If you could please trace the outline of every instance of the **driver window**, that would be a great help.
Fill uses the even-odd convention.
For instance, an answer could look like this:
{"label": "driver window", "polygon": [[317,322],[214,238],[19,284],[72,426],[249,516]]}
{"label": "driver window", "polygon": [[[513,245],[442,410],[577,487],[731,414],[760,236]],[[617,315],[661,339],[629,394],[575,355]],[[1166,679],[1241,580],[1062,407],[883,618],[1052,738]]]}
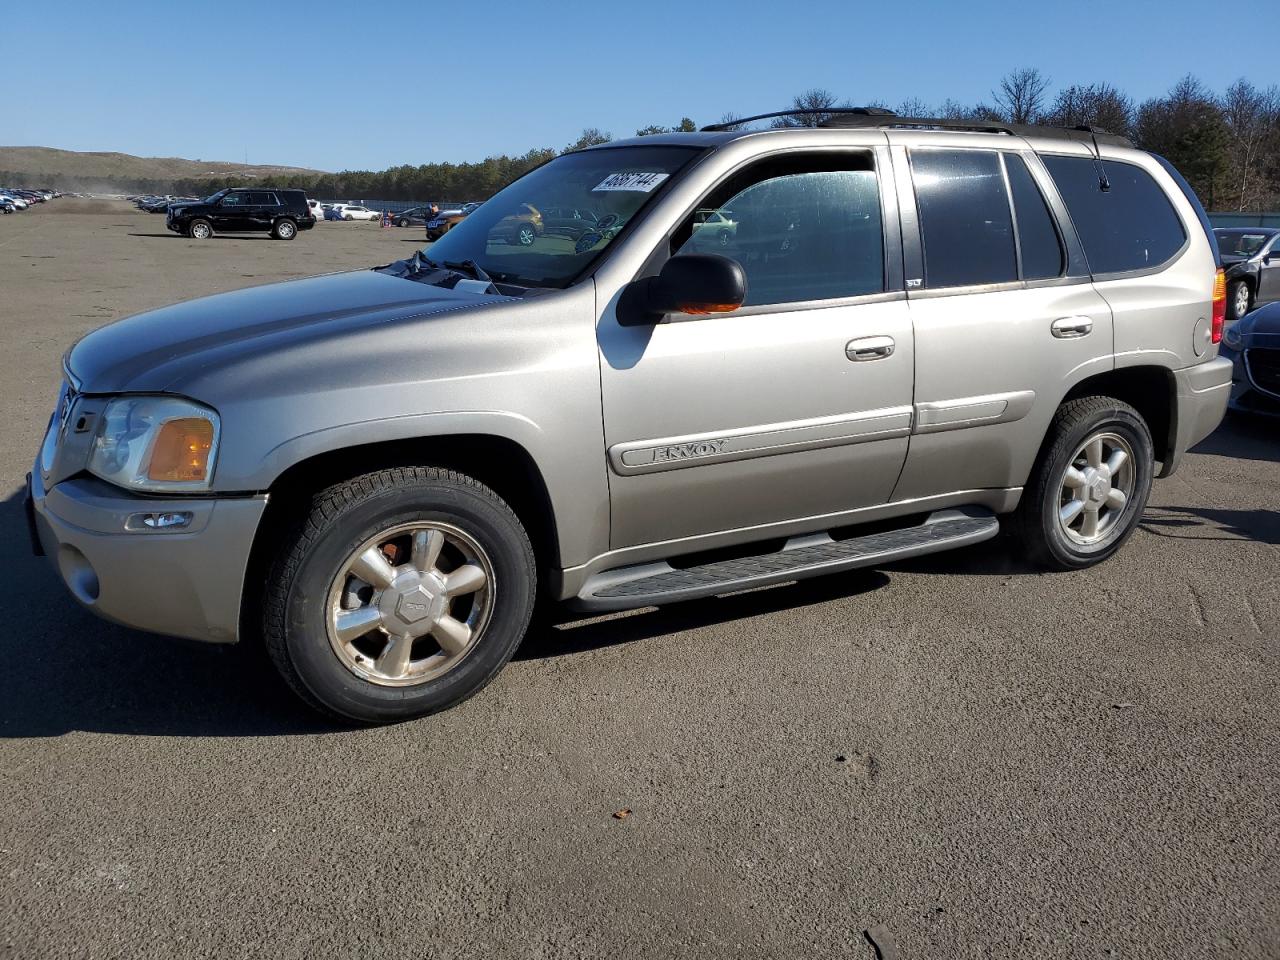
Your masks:
{"label": "driver window", "polygon": [[221,199],[220,204],[222,206],[234,206],[241,205],[243,199],[243,195],[231,193],[233,194],[228,194]]}
{"label": "driver window", "polygon": [[747,296],[744,306],[845,298],[885,291],[883,234],[878,183],[870,152],[835,156],[827,155],[767,162],[734,177],[710,194],[673,237],[672,253],[717,253],[739,261],[747,275]]}

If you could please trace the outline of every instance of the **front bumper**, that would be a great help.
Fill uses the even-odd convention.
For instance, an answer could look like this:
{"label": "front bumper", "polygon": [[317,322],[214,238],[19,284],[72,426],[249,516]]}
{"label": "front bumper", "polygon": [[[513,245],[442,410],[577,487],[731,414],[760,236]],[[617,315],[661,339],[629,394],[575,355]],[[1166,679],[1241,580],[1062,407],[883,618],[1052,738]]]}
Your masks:
{"label": "front bumper", "polygon": [[1233,365],[1230,359],[1221,356],[1186,368],[1173,371],[1176,385],[1176,409],[1174,413],[1173,431],[1168,454],[1163,463],[1159,476],[1168,477],[1174,473],[1186,451],[1205,438],[1217,428],[1225,415],[1231,391]]}
{"label": "front bumper", "polygon": [[[136,629],[208,642],[232,643],[239,639],[239,619],[245,576],[253,540],[267,501],[266,496],[218,499],[136,497],[94,478],[76,477],[44,490],[38,463],[29,480],[30,514],[38,547],[53,561],[65,585],[79,603],[104,618]],[[191,524],[176,532],[126,529],[127,520],[138,513],[190,512]]]}

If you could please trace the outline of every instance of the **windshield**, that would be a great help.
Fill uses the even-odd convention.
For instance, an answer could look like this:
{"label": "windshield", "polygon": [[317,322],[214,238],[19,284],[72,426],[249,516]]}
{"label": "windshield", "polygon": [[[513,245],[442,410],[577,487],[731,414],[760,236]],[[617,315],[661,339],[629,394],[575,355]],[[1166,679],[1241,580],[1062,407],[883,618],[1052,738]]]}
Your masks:
{"label": "windshield", "polygon": [[[496,194],[422,252],[435,263],[471,261],[499,282],[535,287],[565,287],[612,242],[621,230],[700,150],[692,147],[662,146],[639,146],[598,149],[564,155],[538,168]],[[591,210],[596,219],[564,220],[557,213],[566,209]]]}
{"label": "windshield", "polygon": [[1259,233],[1238,233],[1223,231],[1217,231],[1220,249],[1224,255],[1249,257],[1258,252],[1270,238],[1269,234]]}

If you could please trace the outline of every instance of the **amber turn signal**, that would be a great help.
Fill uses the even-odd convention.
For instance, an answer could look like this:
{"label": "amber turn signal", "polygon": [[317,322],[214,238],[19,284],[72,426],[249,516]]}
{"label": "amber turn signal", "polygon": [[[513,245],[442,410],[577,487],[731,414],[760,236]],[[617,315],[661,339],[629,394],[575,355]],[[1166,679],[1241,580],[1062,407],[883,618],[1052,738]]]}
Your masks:
{"label": "amber turn signal", "polygon": [[679,308],[680,312],[691,315],[705,315],[715,313],[725,313],[737,310],[742,305],[738,303],[680,303]]}
{"label": "amber turn signal", "polygon": [[214,426],[210,421],[202,418],[179,418],[164,423],[155,441],[148,469],[148,478],[153,481],[196,482],[206,479],[214,436]]}

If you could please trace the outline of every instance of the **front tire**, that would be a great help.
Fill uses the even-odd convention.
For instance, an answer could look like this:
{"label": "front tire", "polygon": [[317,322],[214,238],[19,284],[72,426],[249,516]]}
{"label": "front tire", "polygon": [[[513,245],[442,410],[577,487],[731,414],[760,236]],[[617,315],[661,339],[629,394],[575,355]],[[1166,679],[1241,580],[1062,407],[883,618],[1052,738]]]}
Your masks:
{"label": "front tire", "polygon": [[409,226],[410,222],[406,219],[401,218],[397,222],[397,226],[401,228],[405,228]]}
{"label": "front tire", "polygon": [[515,244],[526,247],[530,246],[535,242],[536,236],[536,229],[530,224],[522,224],[514,231],[514,240]]}
{"label": "front tire", "polygon": [[343,214],[343,220],[348,222],[353,221],[353,216],[349,214]]}
{"label": "front tire", "polygon": [[1228,308],[1228,319],[1234,321],[1248,313],[1252,307],[1253,301],[1253,293],[1247,282],[1243,280],[1235,280],[1229,285],[1227,298]]}
{"label": "front tire", "polygon": [[201,219],[195,219],[188,225],[187,234],[189,238],[199,240],[205,240],[213,237],[213,230],[211,225],[208,221]]}
{"label": "front tire", "polygon": [[287,219],[283,219],[276,222],[272,231],[272,237],[279,240],[293,240],[297,233],[297,228],[293,221]]}
{"label": "front tire", "polygon": [[308,516],[286,538],[267,581],[263,625],[266,646],[276,667],[295,692],[317,709],[347,720],[387,724],[453,707],[484,687],[512,656],[528,625],[536,593],[535,559],[527,534],[512,510],[494,492],[468,476],[434,468],[406,466],[368,474],[323,490],[313,498]]}
{"label": "front tire", "polygon": [[1154,450],[1148,426],[1136,409],[1112,397],[1083,397],[1065,403],[1056,414],[1030,480],[1023,493],[1015,521],[1030,560],[1049,569],[1078,570],[1100,563],[1115,553],[1134,530],[1145,509],[1154,473]]}

